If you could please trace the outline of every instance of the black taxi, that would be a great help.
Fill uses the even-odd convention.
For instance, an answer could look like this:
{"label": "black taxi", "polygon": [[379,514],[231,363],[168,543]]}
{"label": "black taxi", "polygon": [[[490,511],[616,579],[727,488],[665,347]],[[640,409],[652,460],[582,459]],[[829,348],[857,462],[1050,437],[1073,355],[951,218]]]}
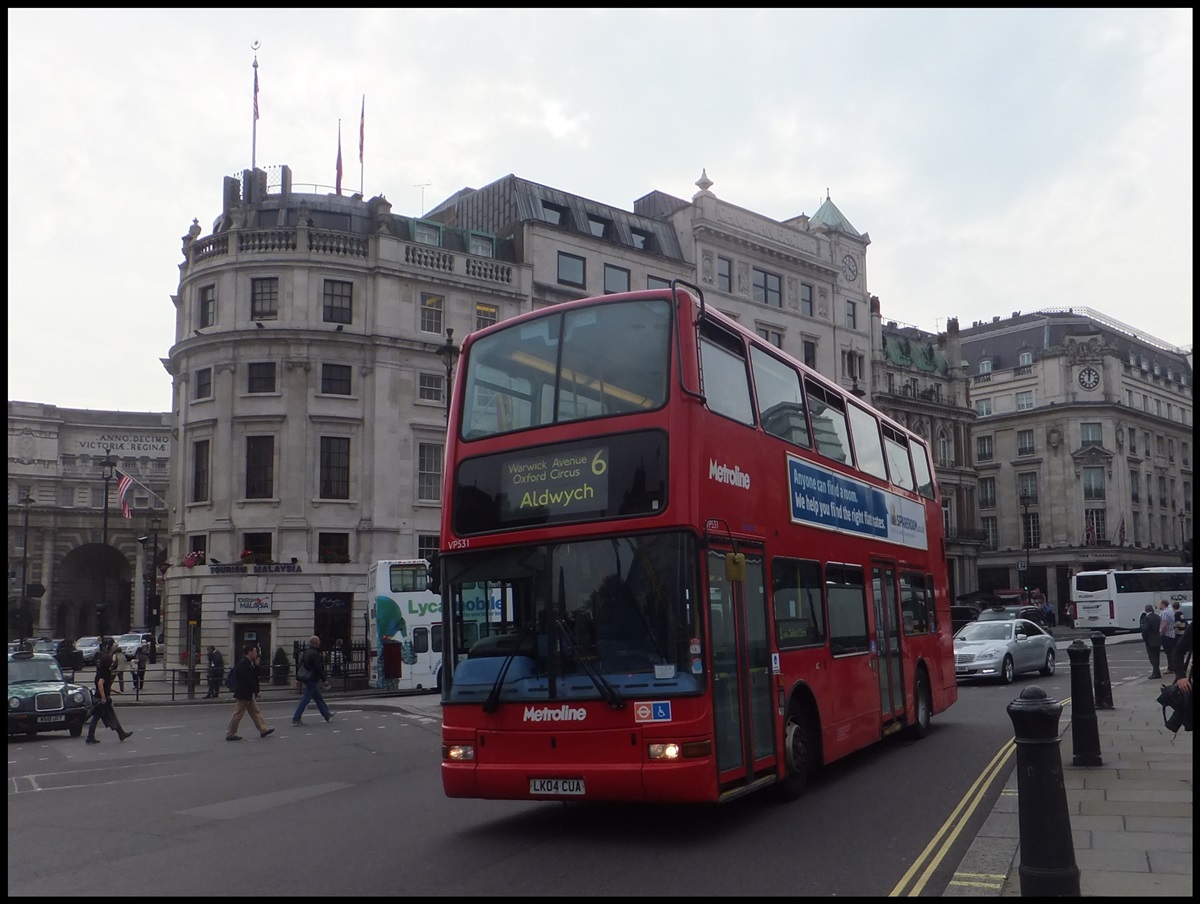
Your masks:
{"label": "black taxi", "polygon": [[49,654],[26,651],[8,653],[8,734],[35,734],[39,732],[65,730],[73,737],[79,737],[90,714],[92,705],[92,693],[88,687],[67,682],[56,659]]}

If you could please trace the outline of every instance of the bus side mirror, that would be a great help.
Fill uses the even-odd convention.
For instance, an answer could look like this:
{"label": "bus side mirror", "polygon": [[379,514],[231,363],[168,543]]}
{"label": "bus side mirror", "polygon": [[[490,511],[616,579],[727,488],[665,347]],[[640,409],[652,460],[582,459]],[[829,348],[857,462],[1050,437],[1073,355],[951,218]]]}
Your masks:
{"label": "bus side mirror", "polygon": [[725,566],[726,578],[731,582],[741,582],[745,580],[746,567],[744,554],[734,552],[725,554]]}
{"label": "bus side mirror", "polygon": [[431,553],[428,560],[427,577],[427,585],[426,589],[431,592],[440,593],[440,564],[439,553],[435,551]]}

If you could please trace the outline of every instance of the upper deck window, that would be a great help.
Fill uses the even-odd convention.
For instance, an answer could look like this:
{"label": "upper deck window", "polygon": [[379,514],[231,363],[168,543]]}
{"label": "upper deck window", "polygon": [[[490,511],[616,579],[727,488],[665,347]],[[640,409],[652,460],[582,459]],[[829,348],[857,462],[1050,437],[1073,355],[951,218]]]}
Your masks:
{"label": "upper deck window", "polygon": [[[666,400],[669,371],[671,310],[667,301],[653,300],[594,305],[515,324],[475,343],[465,363],[466,403],[461,430],[466,439],[565,422],[652,409],[661,406]],[[617,347],[623,351],[618,357],[611,352]]]}

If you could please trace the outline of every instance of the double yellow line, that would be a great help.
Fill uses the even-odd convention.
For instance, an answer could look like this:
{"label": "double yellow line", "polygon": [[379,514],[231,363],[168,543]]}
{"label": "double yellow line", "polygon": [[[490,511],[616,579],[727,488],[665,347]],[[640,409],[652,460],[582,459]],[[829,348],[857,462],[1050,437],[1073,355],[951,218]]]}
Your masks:
{"label": "double yellow line", "polygon": [[[961,835],[968,822],[975,813],[989,788],[1014,755],[1016,748],[1015,740],[1009,739],[1001,747],[914,863],[890,892],[888,896],[919,896],[936,870],[942,863]],[[950,884],[1000,889],[1007,875],[956,873]],[[1065,708],[1070,702],[1070,697],[1060,702]]]}

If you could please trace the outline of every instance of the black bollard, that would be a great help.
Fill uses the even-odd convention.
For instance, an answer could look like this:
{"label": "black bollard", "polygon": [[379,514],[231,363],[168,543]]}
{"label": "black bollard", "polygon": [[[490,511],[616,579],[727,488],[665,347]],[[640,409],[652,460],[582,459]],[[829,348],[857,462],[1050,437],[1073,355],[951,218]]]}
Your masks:
{"label": "black bollard", "polygon": [[1105,635],[1098,632],[1091,635],[1094,659],[1093,680],[1095,696],[1095,706],[1097,710],[1114,708],[1113,698],[1105,645]]}
{"label": "black bollard", "polygon": [[1068,646],[1067,651],[1071,663],[1072,713],[1071,719],[1073,755],[1072,764],[1076,766],[1102,766],[1098,730],[1098,725],[1088,662],[1091,651],[1082,640],[1077,639]]}
{"label": "black bollard", "polygon": [[1040,687],[1031,684],[1006,708],[1013,725],[1017,760],[1020,861],[1019,871],[1021,896],[1077,896],[1081,895],[1080,874],[1075,859],[1060,751],[1059,721],[1063,705],[1049,698]]}

